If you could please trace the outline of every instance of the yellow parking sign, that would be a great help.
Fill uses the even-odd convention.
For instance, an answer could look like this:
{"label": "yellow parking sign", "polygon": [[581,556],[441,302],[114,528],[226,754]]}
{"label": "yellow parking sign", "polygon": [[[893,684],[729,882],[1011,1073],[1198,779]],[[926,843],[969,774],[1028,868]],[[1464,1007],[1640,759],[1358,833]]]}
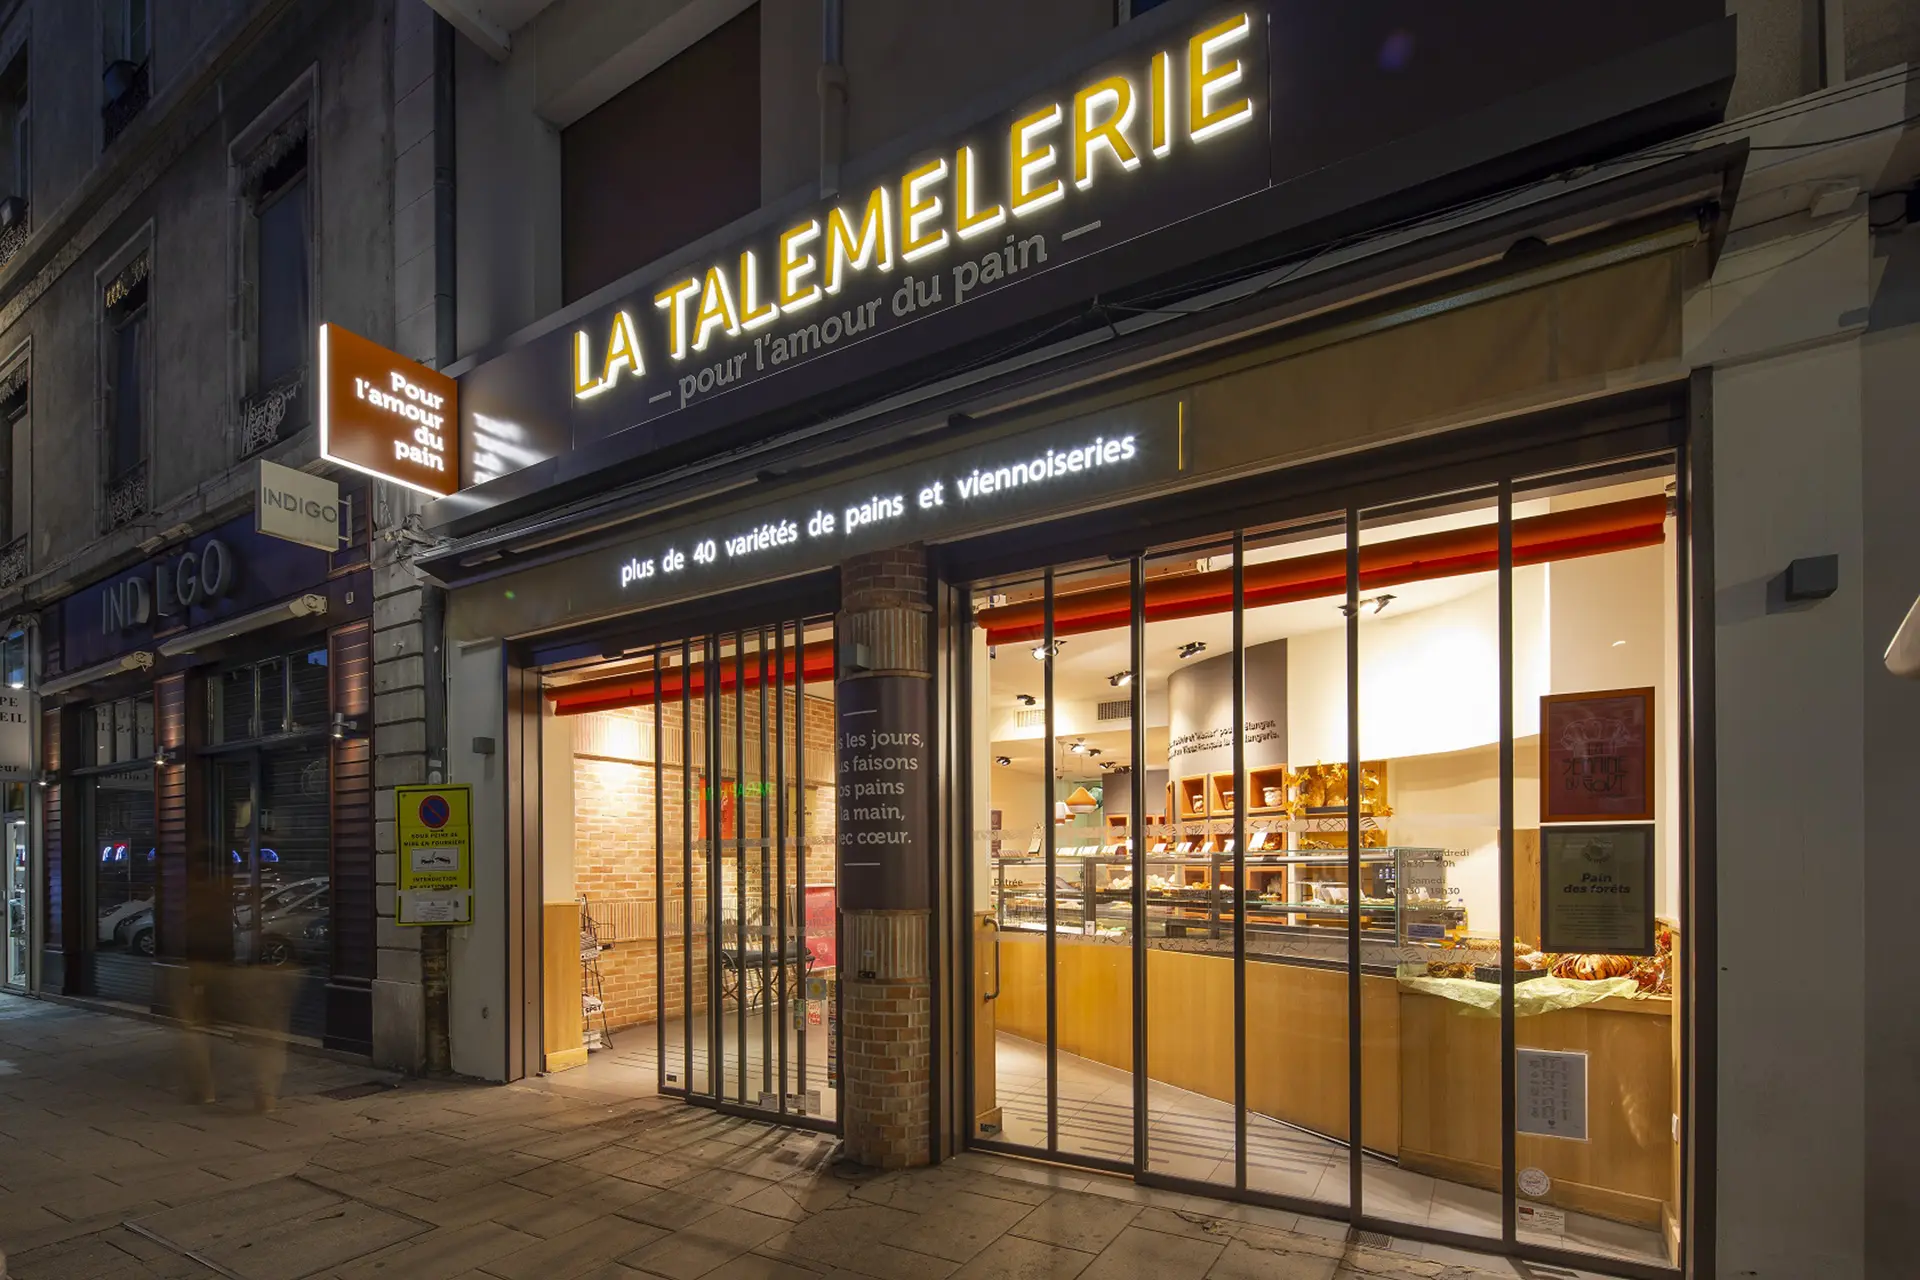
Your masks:
{"label": "yellow parking sign", "polygon": [[471,922],[472,851],[470,786],[463,784],[402,786],[395,789],[399,903],[397,925],[462,924]]}

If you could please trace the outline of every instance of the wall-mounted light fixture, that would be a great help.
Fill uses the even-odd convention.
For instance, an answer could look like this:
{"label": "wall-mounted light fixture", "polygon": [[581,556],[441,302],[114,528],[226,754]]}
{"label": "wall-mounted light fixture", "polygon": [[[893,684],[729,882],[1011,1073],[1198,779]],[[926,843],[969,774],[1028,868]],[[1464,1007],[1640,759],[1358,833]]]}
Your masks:
{"label": "wall-mounted light fixture", "polygon": [[43,789],[50,789],[58,785],[59,779],[58,772],[49,771],[42,774],[37,781],[37,785]]}
{"label": "wall-mounted light fixture", "polygon": [[1178,651],[1179,658],[1184,660],[1203,652],[1207,649],[1206,642],[1194,641],[1183,644]]}
{"label": "wall-mounted light fixture", "polygon": [[343,740],[351,738],[360,738],[368,736],[365,731],[360,720],[340,712],[335,712],[331,727],[331,737],[336,740]]}
{"label": "wall-mounted light fixture", "polygon": [[181,763],[184,758],[184,753],[177,747],[163,745],[157,749],[153,758],[153,762],[156,767],[168,767]]}
{"label": "wall-mounted light fixture", "polygon": [[1109,685],[1116,688],[1128,686],[1132,678],[1132,672],[1128,670],[1115,673],[1109,677]]}

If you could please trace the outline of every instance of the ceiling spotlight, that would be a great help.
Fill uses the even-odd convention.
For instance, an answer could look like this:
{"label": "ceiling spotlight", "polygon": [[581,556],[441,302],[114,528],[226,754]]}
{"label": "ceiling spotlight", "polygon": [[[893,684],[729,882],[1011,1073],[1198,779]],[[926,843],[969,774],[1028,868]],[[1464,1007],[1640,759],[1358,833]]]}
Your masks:
{"label": "ceiling spotlight", "polygon": [[1057,656],[1064,645],[1064,641],[1056,640],[1050,643],[1043,643],[1032,647],[1032,656],[1037,660],[1043,661],[1050,657]]}
{"label": "ceiling spotlight", "polygon": [[1195,641],[1183,644],[1180,648],[1178,654],[1179,658],[1183,660],[1205,651],[1207,647],[1206,642]]}
{"label": "ceiling spotlight", "polygon": [[1122,671],[1109,676],[1109,682],[1112,687],[1124,687],[1130,684],[1132,677],[1131,671]]}
{"label": "ceiling spotlight", "polygon": [[1089,750],[1084,741],[1075,741],[1069,748],[1070,752],[1077,755],[1084,755],[1088,754]]}
{"label": "ceiling spotlight", "polygon": [[1355,605],[1342,603],[1336,607],[1345,615],[1351,617],[1359,609],[1371,605],[1375,614],[1381,613],[1396,597],[1390,593],[1385,593],[1375,597],[1359,599]]}
{"label": "ceiling spotlight", "polygon": [[1024,706],[1029,707],[1034,707],[1037,703],[1037,698],[1033,695],[1025,693],[1020,693],[1015,695],[1017,700]]}
{"label": "ceiling spotlight", "polygon": [[1116,768],[1116,762],[1104,760],[1099,762],[1099,767],[1104,771],[1109,771]]}
{"label": "ceiling spotlight", "polygon": [[1011,761],[1010,757],[1004,755],[994,756],[994,763],[999,766],[1005,767],[1010,765]]}
{"label": "ceiling spotlight", "polygon": [[1101,756],[1103,753],[1100,748],[1088,747],[1082,753],[1091,758]]}

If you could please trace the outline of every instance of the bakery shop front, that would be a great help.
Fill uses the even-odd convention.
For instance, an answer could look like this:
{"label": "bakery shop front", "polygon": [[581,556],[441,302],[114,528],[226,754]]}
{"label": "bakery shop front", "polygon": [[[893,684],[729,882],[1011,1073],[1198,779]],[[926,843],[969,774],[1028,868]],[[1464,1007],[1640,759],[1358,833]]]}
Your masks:
{"label": "bakery shop front", "polygon": [[[774,210],[723,251],[688,252],[460,367],[463,488],[427,513],[445,543],[421,560],[447,586],[454,779],[476,785],[475,920],[452,938],[454,1067],[496,1080],[550,1071],[842,1135],[854,1159],[902,1166],[979,1148],[1121,1174],[1148,1184],[1334,1216],[1380,1231],[1641,1276],[1688,1269],[1703,1151],[1692,943],[1712,907],[1695,889],[1694,755],[1711,722],[1697,699],[1701,393],[1678,344],[1682,288],[1710,267],[1742,159],[1736,148],[1649,145],[1718,118],[1733,63],[1717,6],[1672,7],[1652,30],[1464,50],[1420,89],[1353,114],[1338,40],[1301,51],[1315,21],[1283,6],[1160,9],[1089,51],[1084,72],[1001,100],[965,135],[917,139],[847,180],[838,203]],[[1519,99],[1482,102],[1463,89],[1487,63],[1529,67]]]}

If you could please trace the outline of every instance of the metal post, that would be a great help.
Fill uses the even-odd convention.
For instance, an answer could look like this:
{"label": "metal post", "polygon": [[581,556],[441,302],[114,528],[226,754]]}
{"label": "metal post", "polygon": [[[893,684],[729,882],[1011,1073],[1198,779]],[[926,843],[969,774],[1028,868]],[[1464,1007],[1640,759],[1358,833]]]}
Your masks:
{"label": "metal post", "polygon": [[1056,974],[1057,952],[1057,834],[1055,818],[1056,794],[1055,769],[1057,756],[1055,694],[1054,578],[1050,567],[1044,577],[1043,677],[1045,754],[1043,817],[1044,842],[1045,918],[1046,1104],[1046,1149],[1050,1154],[1058,1151],[1058,1019]]}

